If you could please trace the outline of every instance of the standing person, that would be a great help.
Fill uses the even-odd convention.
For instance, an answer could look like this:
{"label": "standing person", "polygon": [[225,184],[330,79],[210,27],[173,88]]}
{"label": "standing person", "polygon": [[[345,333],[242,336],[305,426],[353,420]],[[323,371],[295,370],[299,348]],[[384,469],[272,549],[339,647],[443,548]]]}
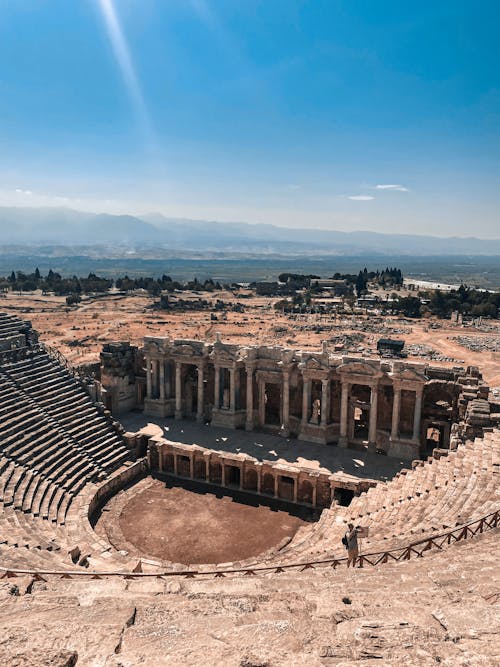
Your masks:
{"label": "standing person", "polygon": [[348,557],[347,564],[347,568],[352,562],[352,567],[354,568],[359,553],[358,542],[357,530],[352,523],[348,523],[348,530],[345,535],[347,542]]}

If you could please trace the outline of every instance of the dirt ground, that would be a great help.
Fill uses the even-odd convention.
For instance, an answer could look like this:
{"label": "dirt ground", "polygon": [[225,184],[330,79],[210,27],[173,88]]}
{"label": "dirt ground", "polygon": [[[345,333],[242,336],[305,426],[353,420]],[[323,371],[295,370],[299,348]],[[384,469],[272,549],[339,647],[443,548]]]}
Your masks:
{"label": "dirt ground", "polygon": [[[451,362],[431,361],[432,365],[478,365],[490,386],[500,386],[500,353],[469,351],[451,339],[459,335],[471,335],[475,337],[500,337],[499,322],[489,322],[494,331],[482,332],[473,328],[454,324],[448,320],[429,320],[403,321],[399,318],[384,318],[385,325],[398,329],[398,333],[385,334],[374,331],[363,331],[363,326],[373,324],[374,316],[339,317],[312,315],[290,317],[276,312],[273,307],[278,298],[256,297],[248,291],[242,289],[240,293],[223,292],[192,294],[192,298],[203,298],[215,302],[218,298],[228,303],[238,302],[244,306],[244,313],[230,311],[214,313],[218,320],[211,320],[212,311],[183,312],[151,310],[154,299],[145,294],[131,296],[109,295],[102,298],[84,298],[78,308],[67,309],[64,297],[43,296],[39,293],[18,295],[10,293],[0,298],[0,311],[15,313],[30,319],[44,341],[57,348],[75,364],[95,362],[104,342],[123,340],[140,346],[144,335],[190,338],[210,341],[215,339],[215,333],[220,331],[223,341],[239,344],[260,344],[289,346],[301,349],[319,349],[323,340],[329,340],[343,334],[360,333],[365,336],[357,351],[361,353],[375,351],[377,340],[381,337],[404,339],[408,345],[414,343],[429,345],[442,355],[452,358]],[[425,358],[415,357],[414,361],[427,362]],[[183,293],[182,298],[189,298],[189,293]],[[346,349],[339,348],[339,354],[345,353]],[[335,341],[331,341],[331,349],[335,349]]]}
{"label": "dirt ground", "polygon": [[228,496],[218,497],[211,493],[198,493],[176,486],[169,488],[160,480],[152,480],[150,484],[137,493],[130,489],[130,500],[124,505],[119,518],[120,529],[126,540],[138,548],[140,552],[164,560],[186,564],[213,563],[236,561],[255,556],[278,544],[286,537],[292,537],[306,521],[282,511],[274,511],[264,505],[252,506],[235,502]]}

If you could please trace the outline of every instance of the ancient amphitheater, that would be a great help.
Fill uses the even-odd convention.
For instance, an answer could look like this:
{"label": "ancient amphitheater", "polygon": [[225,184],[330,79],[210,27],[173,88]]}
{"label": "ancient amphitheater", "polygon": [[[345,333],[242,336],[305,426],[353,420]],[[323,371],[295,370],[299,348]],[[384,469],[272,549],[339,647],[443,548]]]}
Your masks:
{"label": "ancient amphitheater", "polygon": [[[240,347],[223,343],[146,338],[141,349],[122,343],[104,346],[100,367],[81,375],[59,354],[41,343],[28,321],[0,314],[0,578],[0,657],[4,665],[232,665],[241,667],[285,665],[498,665],[500,661],[498,547],[500,436],[500,406],[491,401],[479,368],[438,368],[392,360],[337,357],[325,347],[316,353],[254,346]],[[195,509],[195,497],[224,511],[227,505],[251,507],[253,550],[222,562],[196,559],[194,552],[179,563],[167,558],[175,524],[179,537]],[[347,568],[341,539],[350,521],[364,529],[357,568]],[[161,513],[161,493],[182,490],[193,495],[193,503]],[[279,530],[288,515],[301,518],[292,529]],[[121,519],[137,500],[135,512],[127,525]],[[231,527],[222,539],[231,554]],[[154,554],[149,549],[149,537],[157,538]],[[245,543],[244,529],[237,542]]]}

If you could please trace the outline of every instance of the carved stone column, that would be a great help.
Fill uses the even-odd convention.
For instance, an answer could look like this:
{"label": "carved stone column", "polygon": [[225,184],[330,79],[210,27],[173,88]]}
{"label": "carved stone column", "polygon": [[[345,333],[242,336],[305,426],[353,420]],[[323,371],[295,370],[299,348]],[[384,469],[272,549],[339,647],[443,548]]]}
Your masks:
{"label": "carved stone column", "polygon": [[159,393],[158,389],[159,381],[158,374],[159,376],[158,365],[158,360],[153,358],[152,365],[152,392],[155,399],[159,398]]}
{"label": "carved stone column", "polygon": [[225,470],[225,463],[223,462],[221,462],[221,486],[225,487],[224,486],[226,485]]}
{"label": "carved stone column", "polygon": [[283,396],[282,419],[284,432],[283,435],[288,436],[289,432],[289,371],[284,371],[283,376]]}
{"label": "carved stone column", "polygon": [[258,395],[259,399],[259,422],[262,427],[265,423],[265,412],[266,408],[265,399],[265,382],[260,378],[258,387],[259,389]]}
{"label": "carved stone column", "polygon": [[330,383],[329,379],[323,379],[322,382],[321,412],[321,426],[326,427],[328,420],[329,414],[328,416],[330,401]]}
{"label": "carved stone column", "polygon": [[235,374],[236,370],[234,366],[229,368],[230,380],[230,411],[235,413],[236,405],[236,389]]}
{"label": "carved stone column", "polygon": [[209,482],[210,480],[210,460],[211,452],[204,452],[205,462],[205,469],[206,481]]}
{"label": "carved stone column", "polygon": [[151,358],[147,356],[146,361],[146,370],[147,392],[147,398],[152,398],[152,365]]}
{"label": "carved stone column", "polygon": [[220,366],[216,365],[215,367],[214,396],[214,409],[220,409]]}
{"label": "carved stone column", "polygon": [[204,416],[204,365],[199,363],[198,368],[198,372],[197,395],[197,413],[196,418],[197,422],[203,422]]}
{"label": "carved stone column", "polygon": [[241,389],[240,385],[241,381],[241,376],[240,369],[236,367],[234,375],[234,385],[235,399],[234,397],[235,410],[239,410],[242,408],[241,403]]}
{"label": "carved stone column", "polygon": [[166,370],[165,377],[166,375],[166,397],[170,399],[173,395],[172,380],[172,367],[170,361],[169,361],[167,366],[165,370]]}
{"label": "carved stone column", "polygon": [[312,498],[312,504],[315,508],[316,507],[317,501],[317,479],[315,479],[313,483]]}
{"label": "carved stone column", "polygon": [[293,499],[294,503],[297,503],[298,499],[298,478],[296,477],[294,477],[294,482]]}
{"label": "carved stone column", "polygon": [[164,359],[160,359],[162,360],[159,360],[159,395],[161,400],[165,400],[165,364]]}
{"label": "carved stone column", "polygon": [[252,366],[246,366],[247,379],[246,400],[246,420],[245,429],[249,431],[253,430],[253,374],[254,370]]}
{"label": "carved stone column", "polygon": [[308,379],[303,379],[303,390],[302,413],[302,424],[307,424],[309,420],[310,405],[311,393],[311,381]]}
{"label": "carved stone column", "polygon": [[190,478],[193,479],[194,479],[194,457],[192,454],[189,458],[190,472]]}
{"label": "carved stone column", "polygon": [[176,361],[175,370],[176,368],[175,385],[175,394],[176,392],[175,401],[175,419],[182,419],[182,376],[181,378],[182,365],[180,361]]}
{"label": "carved stone column", "polygon": [[178,458],[176,453],[174,451],[173,455],[174,463],[174,475],[178,476]]}
{"label": "carved stone column", "polygon": [[279,497],[279,476],[280,475],[276,474],[274,476],[274,497],[277,498]]}
{"label": "carved stone column", "polygon": [[350,386],[348,382],[342,380],[341,387],[341,404],[340,427],[340,432],[338,444],[342,447],[347,447],[348,441],[347,432],[348,434],[348,406],[349,394]]}
{"label": "carved stone column", "polygon": [[376,447],[377,429],[378,396],[378,385],[376,384],[371,387],[370,407],[369,430],[368,445],[368,450],[375,451]]}
{"label": "carved stone column", "polygon": [[414,412],[413,435],[413,440],[420,441],[420,426],[421,422],[422,400],[422,389],[421,387],[416,390]]}
{"label": "carved stone column", "polygon": [[399,425],[400,417],[401,395],[401,389],[398,385],[394,387],[393,404],[392,416],[391,433],[391,440],[395,441],[399,439]]}

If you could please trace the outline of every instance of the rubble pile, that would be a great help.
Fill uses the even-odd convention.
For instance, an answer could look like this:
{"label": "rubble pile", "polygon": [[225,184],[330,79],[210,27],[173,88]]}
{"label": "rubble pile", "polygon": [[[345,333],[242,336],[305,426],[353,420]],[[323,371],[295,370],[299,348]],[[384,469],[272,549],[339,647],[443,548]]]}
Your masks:
{"label": "rubble pile", "polygon": [[500,338],[497,336],[488,337],[468,336],[458,336],[451,339],[472,352],[486,352],[484,351],[495,352],[500,351]]}
{"label": "rubble pile", "polygon": [[430,346],[425,344],[415,344],[417,343],[408,345],[405,349],[409,356],[420,357],[431,360],[436,361],[450,362],[457,363],[464,363],[464,360],[457,359],[443,355]]}

